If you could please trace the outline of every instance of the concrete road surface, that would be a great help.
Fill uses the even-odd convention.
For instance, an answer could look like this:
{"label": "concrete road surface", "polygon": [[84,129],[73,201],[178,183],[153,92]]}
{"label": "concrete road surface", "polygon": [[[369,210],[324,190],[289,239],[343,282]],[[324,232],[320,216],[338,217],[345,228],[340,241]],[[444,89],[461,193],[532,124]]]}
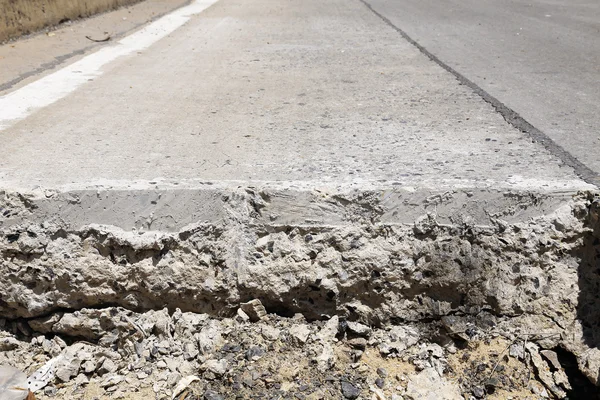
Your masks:
{"label": "concrete road surface", "polygon": [[[302,0],[199,0],[116,42],[108,42],[103,48],[0,97],[0,137],[3,153],[0,163],[1,188],[24,191],[53,190],[59,191],[108,189],[153,190],[158,187],[197,188],[209,185],[274,185],[281,188],[324,188],[389,189],[407,194],[426,189],[439,193],[461,189],[475,204],[478,199],[491,204],[510,204],[508,214],[516,212],[505,190],[541,193],[567,193],[590,188],[565,161],[505,121],[502,115],[471,89],[404,39],[397,31],[358,0]],[[157,201],[140,195],[128,207],[142,207],[150,214]],[[421,202],[424,209],[435,207],[427,192]],[[486,195],[472,197],[473,190],[494,192],[495,200]],[[398,204],[413,204],[401,195],[393,197]],[[92,213],[87,213],[88,222],[94,222]]]}
{"label": "concrete road surface", "polygon": [[600,167],[600,2],[593,0],[558,1],[554,0],[451,0],[442,2],[433,0],[366,0],[375,10],[442,61],[509,107],[598,174]]}

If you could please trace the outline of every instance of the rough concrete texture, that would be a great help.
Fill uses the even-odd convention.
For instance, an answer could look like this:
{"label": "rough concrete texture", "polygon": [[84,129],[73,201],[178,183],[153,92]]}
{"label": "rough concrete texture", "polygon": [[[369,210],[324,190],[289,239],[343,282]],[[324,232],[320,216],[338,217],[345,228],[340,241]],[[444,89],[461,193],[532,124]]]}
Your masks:
{"label": "rough concrete texture", "polygon": [[[599,380],[600,353],[597,349],[598,299],[599,281],[595,272],[599,263],[598,199],[582,193],[550,215],[531,219],[527,222],[510,223],[494,217],[490,226],[468,224],[438,224],[435,214],[425,214],[411,225],[379,222],[378,197],[336,198],[355,220],[330,225],[269,223],[267,195],[248,191],[232,194],[228,200],[237,206],[225,210],[222,223],[195,223],[176,232],[144,231],[132,232],[106,226],[90,225],[80,229],[70,229],[56,222],[2,226],[0,273],[6,278],[1,282],[0,313],[8,319],[46,317],[58,311],[114,305],[141,311],[165,307],[222,316],[232,315],[240,302],[259,298],[269,311],[284,315],[303,314],[310,321],[336,315],[378,326],[401,321],[438,320],[446,316],[479,314],[483,311],[499,316],[519,318],[525,332],[551,331],[553,347],[561,346],[578,355],[581,369],[594,383]],[[12,199],[12,208],[3,206],[5,215],[19,203],[35,214],[32,204],[21,199]]]}
{"label": "rough concrete texture", "polygon": [[[469,343],[474,322],[507,337],[499,346],[520,345],[526,355],[515,376],[536,368],[536,385],[501,383],[512,394],[522,389],[537,397],[570,391],[559,371],[565,370],[571,382],[584,374],[595,385],[599,380],[598,295],[599,209],[594,187],[578,178],[572,169],[503,120],[492,107],[410,45],[359,1],[297,2],[221,0],[146,51],[111,61],[90,81],[57,102],[21,120],[7,121],[0,133],[5,153],[0,161],[0,314],[15,331],[4,346],[11,351],[29,351],[17,331],[33,344],[44,345],[41,333],[56,341],[84,339],[128,352],[104,332],[119,331],[124,313],[142,319],[165,308],[178,320],[181,311],[230,324],[242,303],[258,298],[273,317],[289,328],[292,342],[299,346],[325,321],[341,318],[353,334],[375,328],[397,337],[378,351],[386,357],[425,342],[395,343],[402,326],[414,324],[444,331],[444,345]],[[228,380],[226,355],[190,359],[212,373],[202,383],[203,391],[236,390]],[[458,391],[482,398],[498,385],[489,383],[497,368],[486,375],[465,361],[461,365],[482,379],[465,379],[463,387],[441,383],[453,397]],[[428,371],[406,380],[400,392],[417,399],[435,376]],[[358,398],[356,382],[337,376],[331,398]],[[563,357],[549,377],[542,350],[555,351]],[[333,349],[319,348],[314,364],[326,370]],[[126,374],[125,370],[99,388],[108,394]],[[71,364],[58,378],[71,384],[78,370]],[[130,364],[102,360],[103,374]],[[244,335],[245,324],[228,328],[231,335]],[[172,375],[164,387],[173,388],[179,377]],[[298,313],[307,321],[297,323],[288,318]],[[492,359],[502,359],[506,352],[500,348]],[[347,345],[367,348],[360,339]],[[171,396],[159,385],[154,393]],[[191,340],[196,330],[178,340]],[[137,355],[146,363],[159,361]],[[417,363],[422,370],[436,366]]]}
{"label": "rough concrete texture", "polygon": [[0,42],[25,34],[37,31],[48,26],[56,25],[67,20],[72,20],[85,17],[101,12],[114,9],[118,7],[134,3],[141,0],[38,0],[34,1],[28,0],[2,0],[0,3]]}

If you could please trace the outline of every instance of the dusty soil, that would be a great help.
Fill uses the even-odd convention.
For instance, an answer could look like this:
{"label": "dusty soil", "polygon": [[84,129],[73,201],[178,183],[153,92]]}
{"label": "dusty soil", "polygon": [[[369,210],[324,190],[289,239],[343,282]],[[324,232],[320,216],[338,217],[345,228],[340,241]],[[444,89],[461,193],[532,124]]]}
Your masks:
{"label": "dusty soil", "polygon": [[[118,9],[75,21],[66,21],[56,26],[46,28],[39,32],[25,36],[0,44],[0,93],[16,88],[55,70],[64,63],[74,61],[86,54],[102,46],[108,45],[126,34],[174,9],[186,4],[189,0],[147,0],[129,6],[125,6]],[[94,42],[86,37],[98,40],[109,38],[107,42]]]}

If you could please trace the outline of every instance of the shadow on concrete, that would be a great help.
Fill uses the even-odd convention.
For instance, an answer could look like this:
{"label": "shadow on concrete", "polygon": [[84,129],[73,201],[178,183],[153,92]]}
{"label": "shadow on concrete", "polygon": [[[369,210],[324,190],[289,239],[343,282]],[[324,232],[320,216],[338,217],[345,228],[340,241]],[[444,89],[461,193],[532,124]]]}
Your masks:
{"label": "shadow on concrete", "polygon": [[596,199],[591,204],[587,220],[592,231],[586,234],[583,245],[577,250],[576,255],[580,260],[578,271],[578,279],[579,291],[577,311],[577,317],[582,323],[584,339],[586,345],[593,348],[600,348],[600,199]]}

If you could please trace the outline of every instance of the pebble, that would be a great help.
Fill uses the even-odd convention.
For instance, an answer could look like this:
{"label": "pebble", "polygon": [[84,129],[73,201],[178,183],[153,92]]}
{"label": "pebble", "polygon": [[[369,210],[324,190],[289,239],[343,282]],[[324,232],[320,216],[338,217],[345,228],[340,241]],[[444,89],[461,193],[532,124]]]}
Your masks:
{"label": "pebble", "polygon": [[485,396],[485,392],[483,388],[479,387],[474,387],[472,390],[473,395],[477,398],[482,398]]}
{"label": "pebble", "polygon": [[253,346],[246,351],[245,358],[249,361],[256,361],[260,359],[265,354],[265,350],[262,348],[258,346]]}
{"label": "pebble", "polygon": [[204,363],[204,367],[209,371],[218,376],[220,376],[224,375],[227,371],[228,367],[227,362],[225,359],[215,360],[216,359],[213,359],[209,360]]}
{"label": "pebble", "polygon": [[387,370],[385,368],[379,367],[381,368],[377,368],[376,372],[379,377],[382,378],[386,378],[388,375]]}
{"label": "pebble", "polygon": [[57,394],[57,388],[54,386],[46,386],[44,389],[44,393],[46,396],[53,397]]}
{"label": "pebble", "polygon": [[348,381],[342,380],[341,383],[341,387],[342,395],[347,399],[356,399],[359,397],[360,393],[360,389],[356,386]]}
{"label": "pebble", "polygon": [[225,400],[223,399],[225,398],[215,391],[208,389],[210,390],[206,390],[203,396],[203,399],[206,400]]}
{"label": "pebble", "polygon": [[377,378],[375,381],[376,386],[380,388],[380,389],[384,389],[383,388],[385,384],[384,379],[380,378]]}

